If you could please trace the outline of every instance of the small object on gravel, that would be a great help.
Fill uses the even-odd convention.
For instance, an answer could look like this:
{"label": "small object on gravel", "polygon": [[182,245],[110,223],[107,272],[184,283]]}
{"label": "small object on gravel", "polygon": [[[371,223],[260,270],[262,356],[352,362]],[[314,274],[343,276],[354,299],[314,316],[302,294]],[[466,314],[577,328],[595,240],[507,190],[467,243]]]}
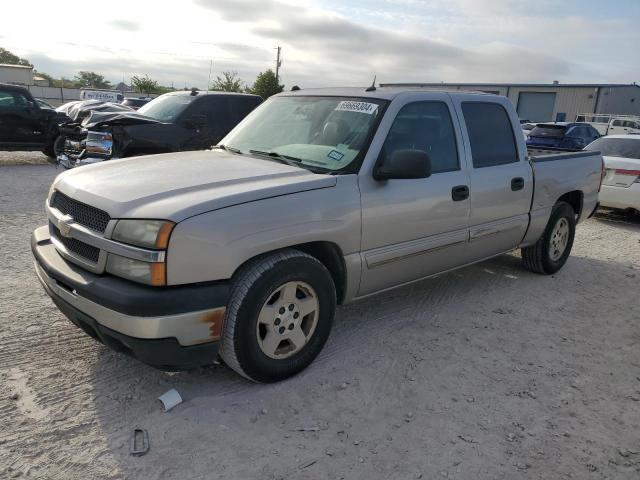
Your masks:
{"label": "small object on gravel", "polygon": [[146,454],[149,450],[150,445],[149,442],[149,438],[147,430],[135,428],[137,429],[134,429],[131,437],[130,446],[130,454],[134,456],[141,456]]}
{"label": "small object on gravel", "polygon": [[315,459],[303,463],[298,466],[299,469],[301,470],[309,467],[317,463],[317,459]]}
{"label": "small object on gravel", "polygon": [[463,435],[458,435],[458,438],[463,441],[467,443],[478,443],[477,441],[470,437]]}
{"label": "small object on gravel", "polygon": [[300,432],[315,432],[320,431],[320,427],[316,426],[305,426],[294,430]]}
{"label": "small object on gravel", "polygon": [[362,457],[358,457],[359,464],[360,463],[364,463],[364,458]]}
{"label": "small object on gravel", "polygon": [[261,413],[262,415],[266,415],[268,412],[269,411],[265,408],[263,408],[262,410],[261,408]]}
{"label": "small object on gravel", "polygon": [[170,389],[158,398],[163,405],[164,409],[164,412],[167,412],[179,404],[182,403],[182,399],[179,393],[174,389]]}
{"label": "small object on gravel", "polygon": [[345,382],[343,382],[339,387],[340,390],[344,390],[344,389],[348,388],[348,384]]}
{"label": "small object on gravel", "polygon": [[12,394],[11,394],[9,398],[14,401],[19,399],[20,397],[19,393],[14,393]]}

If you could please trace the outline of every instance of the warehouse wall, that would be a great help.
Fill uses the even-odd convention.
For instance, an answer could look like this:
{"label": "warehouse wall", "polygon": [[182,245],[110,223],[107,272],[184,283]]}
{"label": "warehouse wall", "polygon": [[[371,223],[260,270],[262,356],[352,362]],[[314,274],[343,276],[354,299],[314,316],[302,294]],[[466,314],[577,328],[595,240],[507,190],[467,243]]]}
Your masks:
{"label": "warehouse wall", "polygon": [[554,121],[558,118],[558,114],[564,114],[565,121],[574,121],[578,113],[599,113],[633,115],[640,115],[640,86],[628,85],[623,85],[611,87],[585,86],[548,85],[538,86],[517,86],[478,84],[411,84],[429,90],[447,90],[480,91],[507,96],[517,109],[520,92],[549,92],[557,94],[553,112],[549,121]]}
{"label": "warehouse wall", "polygon": [[574,121],[577,113],[593,112],[596,104],[597,90],[593,87],[566,87],[562,88],[549,86],[551,87],[510,87],[508,97],[517,108],[520,92],[551,92],[556,94],[556,99],[552,116],[546,121],[555,121],[559,113],[565,115],[565,121]]}
{"label": "warehouse wall", "polygon": [[611,87],[601,88],[596,113],[610,113],[630,115],[640,115],[640,86]]}

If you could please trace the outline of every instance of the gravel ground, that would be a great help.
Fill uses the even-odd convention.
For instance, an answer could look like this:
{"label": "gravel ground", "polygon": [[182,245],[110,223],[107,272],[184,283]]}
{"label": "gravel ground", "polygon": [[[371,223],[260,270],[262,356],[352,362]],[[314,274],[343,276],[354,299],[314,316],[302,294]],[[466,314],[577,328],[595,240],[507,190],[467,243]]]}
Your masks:
{"label": "gravel ground", "polygon": [[[44,223],[43,202],[56,170],[51,166],[0,166],[0,478],[93,479],[320,479],[409,479],[413,478],[498,479],[636,479],[640,477],[640,242],[640,217],[603,213],[579,226],[572,257],[562,271],[550,278],[523,271],[517,254],[507,255],[339,309],[331,338],[317,362],[297,377],[275,385],[255,385],[244,380],[222,365],[185,373],[162,373],[111,351],[84,335],[61,315],[39,286],[33,271],[29,243],[31,230]],[[149,429],[151,449],[144,457],[129,456],[129,436],[135,427]],[[184,397],[184,403],[164,414],[156,397],[173,387]]]}

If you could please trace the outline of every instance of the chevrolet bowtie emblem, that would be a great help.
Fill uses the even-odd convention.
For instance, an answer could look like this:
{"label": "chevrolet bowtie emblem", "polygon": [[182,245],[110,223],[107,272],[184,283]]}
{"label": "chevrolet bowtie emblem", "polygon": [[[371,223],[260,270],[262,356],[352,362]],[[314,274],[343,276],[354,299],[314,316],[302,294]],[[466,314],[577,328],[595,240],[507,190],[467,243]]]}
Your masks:
{"label": "chevrolet bowtie emblem", "polygon": [[70,236],[71,225],[74,219],[69,215],[65,215],[58,220],[58,229],[61,235],[66,238],[69,238]]}

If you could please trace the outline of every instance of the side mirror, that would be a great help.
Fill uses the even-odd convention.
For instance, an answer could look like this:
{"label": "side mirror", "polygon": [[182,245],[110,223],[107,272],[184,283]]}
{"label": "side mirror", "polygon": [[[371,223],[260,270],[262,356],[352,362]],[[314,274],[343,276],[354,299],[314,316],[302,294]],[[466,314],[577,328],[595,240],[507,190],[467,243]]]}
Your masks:
{"label": "side mirror", "polygon": [[30,100],[28,101],[27,102],[27,110],[29,111],[37,109],[37,107],[36,103]]}
{"label": "side mirror", "polygon": [[419,150],[407,149],[405,150],[397,150],[389,157],[385,158],[382,162],[378,164],[374,170],[373,177],[377,180],[402,179],[418,179],[430,177],[432,170],[430,156],[425,151]]}
{"label": "side mirror", "polygon": [[197,129],[203,128],[207,123],[207,119],[206,115],[200,114],[193,114],[195,115],[191,115],[187,120],[186,123],[189,127]]}

